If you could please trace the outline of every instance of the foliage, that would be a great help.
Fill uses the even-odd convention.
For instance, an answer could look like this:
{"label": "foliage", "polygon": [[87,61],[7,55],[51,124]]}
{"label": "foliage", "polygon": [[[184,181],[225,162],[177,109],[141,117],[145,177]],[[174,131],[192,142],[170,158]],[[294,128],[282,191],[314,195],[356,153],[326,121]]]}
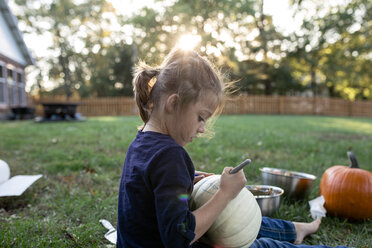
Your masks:
{"label": "foliage", "polygon": [[328,1],[328,7],[324,7],[324,1],[294,1],[293,7],[298,15],[306,16],[300,29],[287,37],[276,31],[271,18],[263,13],[263,7],[264,1],[215,1],[187,1],[179,0],[165,9],[164,13],[153,9],[146,8],[127,23],[132,23],[138,31],[136,42],[139,46],[139,57],[154,63],[159,63],[181,34],[188,33],[196,34],[201,36],[199,49],[207,55],[231,76],[232,80],[237,80],[240,91],[252,94],[296,94],[308,90],[314,95],[322,95],[337,96],[352,100],[357,99],[372,99],[370,77],[371,59],[370,55],[371,47],[370,37],[371,27],[371,2],[366,0],[355,0],[345,4],[333,5]]}
{"label": "foliage", "polygon": [[[12,175],[41,174],[45,175],[29,188],[22,196],[0,198],[0,247],[27,247],[31,245],[38,247],[104,247],[110,243],[103,238],[107,230],[98,221],[102,218],[107,219],[116,227],[117,199],[121,170],[127,148],[135,135],[140,122],[139,117],[111,117],[89,118],[86,122],[36,123],[30,121],[0,122],[0,158],[9,164]],[[318,194],[320,178],[323,172],[334,164],[347,164],[346,151],[350,146],[358,157],[361,168],[372,171],[372,120],[364,118],[342,118],[299,116],[232,115],[220,117],[215,124],[215,137],[211,139],[197,139],[186,147],[197,169],[219,174],[224,166],[234,166],[247,158],[252,158],[252,163],[244,169],[249,184],[260,184],[261,180],[259,168],[268,166],[306,172],[318,176],[308,199],[314,199]],[[352,247],[369,247],[372,242],[371,231],[371,221],[353,223],[340,219],[328,217],[323,219],[319,231],[305,240],[305,244],[321,244],[333,246],[342,244]],[[282,199],[279,212],[275,213],[272,217],[298,221],[311,221],[308,202],[291,202],[286,199]]]}
{"label": "foliage", "polygon": [[[116,12],[111,5],[104,0],[91,0],[78,3],[72,0],[56,0],[45,2],[35,1],[15,0],[22,10],[22,15],[18,17],[28,25],[27,31],[51,37],[52,43],[47,48],[52,55],[46,58],[38,57],[39,63],[48,66],[40,72],[48,74],[39,76],[39,80],[52,80],[57,83],[55,87],[50,93],[59,95],[64,94],[68,98],[75,94],[82,96],[132,95],[132,91],[127,89],[132,80],[131,69],[133,65],[132,54],[132,47],[126,44],[117,43],[110,37],[115,35],[113,30],[107,28],[114,21],[110,16]],[[42,83],[38,82],[40,91],[42,91]]]}
{"label": "foliage", "polygon": [[292,34],[291,40],[296,45],[296,49],[290,53],[287,58],[290,62],[294,74],[297,80],[302,81],[302,84],[309,86],[315,95],[321,94],[324,90],[331,96],[340,96],[344,98],[352,100],[357,99],[372,99],[371,94],[371,89],[372,85],[370,81],[372,71],[371,48],[372,41],[371,37],[372,25],[370,21],[372,17],[372,3],[367,0],[355,0],[341,5],[330,7],[326,13],[321,11],[324,7],[324,1],[299,1],[298,10],[308,9],[305,4],[315,7],[317,11],[309,18],[304,20],[301,30],[296,33]]}
{"label": "foliage", "polygon": [[263,10],[265,1],[216,0],[208,1],[186,0],[163,1],[155,0],[155,4],[162,7],[155,8],[147,6],[129,15],[122,15],[106,0],[89,0],[81,1],[67,0],[37,1],[15,0],[21,10],[19,17],[23,23],[23,32],[43,34],[53,40],[50,48],[51,56],[44,58],[38,58],[42,75],[38,77],[37,87],[40,93],[48,94],[43,86],[43,81],[52,80],[55,84],[55,89],[50,94],[59,94],[87,96],[107,96],[132,95],[131,84],[133,64],[140,58],[150,64],[159,64],[183,34],[192,34],[200,36],[201,40],[196,49],[208,57],[226,74],[233,80],[237,80],[240,92],[252,94],[278,94],[285,95],[304,94],[340,97],[347,99],[372,99],[371,69],[372,65],[371,54],[372,2],[367,0],[353,0],[335,3],[331,1],[291,0],[295,21],[302,21],[301,27],[292,33],[285,35],[277,31],[271,16],[265,14]]}
{"label": "foliage", "polygon": [[133,95],[132,83],[132,68],[134,63],[133,58],[133,47],[128,45],[116,44],[106,48],[105,55],[99,54],[91,54],[91,57],[88,61],[88,67],[93,69],[91,71],[90,83],[91,89],[89,93],[99,97],[106,96],[129,96]]}
{"label": "foliage", "polygon": [[[293,84],[292,77],[285,64],[280,65],[279,61],[280,55],[280,43],[283,38],[275,29],[271,17],[263,15],[263,0],[258,4],[254,1],[187,1],[179,0],[166,8],[163,14],[152,9],[144,8],[141,13],[128,22],[133,24],[139,31],[136,40],[140,58],[153,63],[159,63],[171,47],[175,46],[180,36],[186,33],[194,34],[202,37],[197,49],[207,56],[234,80],[239,80],[239,88],[242,92],[271,94],[279,92],[283,94],[284,85],[290,89]],[[275,55],[277,59],[269,58],[268,54]],[[256,60],[257,56],[263,59]],[[283,76],[277,75],[284,72]]]}

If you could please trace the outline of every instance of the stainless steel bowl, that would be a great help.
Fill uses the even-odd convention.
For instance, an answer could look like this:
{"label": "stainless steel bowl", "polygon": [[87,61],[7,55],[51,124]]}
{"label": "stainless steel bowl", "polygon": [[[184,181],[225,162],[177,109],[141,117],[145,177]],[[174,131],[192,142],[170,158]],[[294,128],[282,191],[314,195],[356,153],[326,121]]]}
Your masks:
{"label": "stainless steel bowl", "polygon": [[263,184],[272,185],[279,187],[284,189],[284,194],[290,198],[295,199],[303,199],[307,197],[311,190],[314,182],[316,178],[316,176],[309,174],[305,173],[286,170],[282,169],[264,167],[260,169],[263,181]]}
{"label": "stainless steel bowl", "polygon": [[284,190],[278,187],[273,186],[269,185],[247,185],[246,188],[254,195],[261,210],[263,216],[269,216],[279,208],[281,195],[283,194]]}

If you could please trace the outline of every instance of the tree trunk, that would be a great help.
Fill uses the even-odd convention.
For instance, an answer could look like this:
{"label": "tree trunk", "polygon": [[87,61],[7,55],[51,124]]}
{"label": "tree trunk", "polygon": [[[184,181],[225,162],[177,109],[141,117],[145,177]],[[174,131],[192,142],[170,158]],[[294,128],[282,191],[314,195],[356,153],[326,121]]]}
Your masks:
{"label": "tree trunk", "polygon": [[263,52],[263,61],[264,65],[263,69],[263,73],[266,77],[263,81],[265,89],[264,90],[265,95],[270,95],[272,94],[271,81],[269,74],[269,68],[267,50],[267,42],[266,35],[264,27],[265,16],[263,12],[263,8],[264,0],[261,0],[259,4],[260,4],[260,17],[258,22],[256,19],[256,26],[259,30],[259,32],[261,39],[262,44],[261,44]]}
{"label": "tree trunk", "polygon": [[[333,84],[331,86],[327,86],[329,97],[334,97],[335,95],[335,88]],[[326,81],[327,83],[327,80]]]}
{"label": "tree trunk", "polygon": [[315,66],[312,66],[311,69],[311,87],[313,94],[314,98],[317,95],[316,78]]}
{"label": "tree trunk", "polygon": [[67,54],[66,47],[66,45],[64,41],[60,41],[63,40],[63,39],[60,34],[59,30],[57,28],[56,35],[58,38],[58,46],[60,49],[59,62],[62,68],[62,72],[64,73],[63,79],[64,83],[64,88],[67,99],[68,100],[72,96],[71,87],[71,77],[69,67],[69,58]]}
{"label": "tree trunk", "polygon": [[67,55],[65,58],[61,53],[59,57],[59,61],[63,71],[64,75],[63,80],[64,78],[64,86],[65,92],[67,99],[68,101],[72,95],[71,88],[71,79],[70,72],[68,66],[69,61]]}

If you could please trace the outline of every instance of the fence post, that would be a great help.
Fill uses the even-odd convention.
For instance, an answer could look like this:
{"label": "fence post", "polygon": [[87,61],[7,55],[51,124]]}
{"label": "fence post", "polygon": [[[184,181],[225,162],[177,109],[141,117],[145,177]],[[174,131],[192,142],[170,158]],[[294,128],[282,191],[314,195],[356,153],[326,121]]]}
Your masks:
{"label": "fence post", "polygon": [[352,109],[352,105],[353,103],[350,99],[349,101],[348,108],[349,112],[348,110],[350,118],[352,115],[353,117]]}
{"label": "fence post", "polygon": [[284,114],[284,96],[279,96],[279,114],[282,115]]}

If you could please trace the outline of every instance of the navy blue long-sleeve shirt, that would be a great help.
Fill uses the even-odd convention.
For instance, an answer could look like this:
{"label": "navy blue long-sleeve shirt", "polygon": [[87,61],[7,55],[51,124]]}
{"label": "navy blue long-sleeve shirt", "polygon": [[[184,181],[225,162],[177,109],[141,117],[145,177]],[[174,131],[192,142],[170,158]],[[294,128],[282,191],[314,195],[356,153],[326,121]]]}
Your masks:
{"label": "navy blue long-sleeve shirt", "polygon": [[188,247],[195,236],[195,218],[188,206],[188,200],[192,192],[195,169],[191,160],[184,148],[177,144],[170,136],[154,132],[145,132],[139,131],[128,149],[123,168],[119,191],[118,210],[117,247]]}

